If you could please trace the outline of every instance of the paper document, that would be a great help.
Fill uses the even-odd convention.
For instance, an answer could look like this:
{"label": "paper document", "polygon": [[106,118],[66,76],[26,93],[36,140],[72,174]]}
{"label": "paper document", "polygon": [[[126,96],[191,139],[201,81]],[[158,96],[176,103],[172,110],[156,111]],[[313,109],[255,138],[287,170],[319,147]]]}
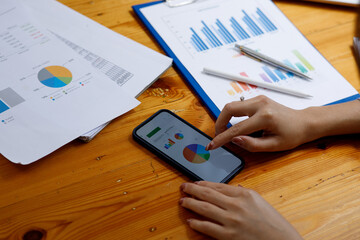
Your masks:
{"label": "paper document", "polygon": [[0,11],[0,75],[1,79],[0,84],[0,153],[14,163],[28,164],[43,157],[88,131],[123,114],[138,105],[138,101],[124,92],[112,81],[105,81],[104,76],[93,69],[90,64],[62,42],[49,34],[17,0],[1,0]]}
{"label": "paper document", "polygon": [[[108,61],[77,45],[54,33],[53,33],[56,37],[62,41],[80,55],[86,60],[91,63],[92,66],[97,69],[101,72],[106,75],[106,77],[115,82],[120,86],[122,86],[135,75],[129,72],[122,68]],[[81,135],[80,139],[86,142],[88,142],[94,138],[103,128],[107,126],[109,122],[108,122],[88,132]],[[127,89],[123,88],[124,92]],[[147,86],[144,87],[147,88]]]}
{"label": "paper document", "polygon": [[54,0],[21,0],[28,5],[37,15],[37,17],[47,28],[61,37],[86,50],[125,70],[129,73],[133,74],[133,76],[120,84],[130,95],[135,97],[150,85],[166,70],[172,65],[172,59],[150,49],[107,28],[79,13]]}
{"label": "paper document", "polygon": [[[115,82],[131,96],[137,97],[167,70],[173,64],[171,59],[146,47],[109,29],[54,0],[21,0],[34,12],[41,23],[45,24],[46,28],[53,32],[65,42],[69,46],[104,74],[110,79]],[[81,139],[89,141],[106,125],[103,125],[85,134],[83,133]]]}
{"label": "paper document", "polygon": [[[226,103],[239,100],[242,95],[246,99],[261,95],[265,95],[280,103],[292,108],[297,109],[328,104],[357,94],[356,90],[348,83],[306,39],[270,0],[202,0],[180,7],[171,8],[161,3],[139,9],[142,13],[192,76],[216,106],[220,113]],[[240,75],[272,84],[298,90],[314,97],[308,99],[300,98],[254,86],[231,81],[202,73],[204,67],[212,68],[233,74]],[[308,81],[297,77],[292,74],[254,60],[248,57],[241,55],[238,49],[234,47],[236,43],[260,52],[277,60],[310,76],[314,80]],[[230,123],[235,124],[240,119],[232,119]]]}

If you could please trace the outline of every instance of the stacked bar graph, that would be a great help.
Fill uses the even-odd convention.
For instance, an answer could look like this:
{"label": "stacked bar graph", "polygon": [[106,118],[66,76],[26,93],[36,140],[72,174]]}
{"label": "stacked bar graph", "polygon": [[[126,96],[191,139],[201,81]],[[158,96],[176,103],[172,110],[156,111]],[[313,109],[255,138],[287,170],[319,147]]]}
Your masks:
{"label": "stacked bar graph", "polygon": [[[268,66],[263,66],[262,68],[265,72],[272,80],[274,82],[278,82],[279,80],[277,77],[271,70]],[[270,82],[267,80],[266,80],[266,81]]]}
{"label": "stacked bar graph", "polygon": [[0,114],[5,111],[10,109],[10,108],[14,107],[19,104],[25,101],[23,98],[12,89],[11,88],[7,88],[5,89],[0,91]]}
{"label": "stacked bar graph", "polygon": [[218,18],[216,21],[216,25],[218,26],[218,30],[216,30],[216,31],[225,43],[228,44],[236,42],[236,40],[233,36],[225,27]]}
{"label": "stacked bar graph", "polygon": [[257,9],[256,13],[257,13],[259,17],[258,16],[257,20],[259,23],[263,28],[267,32],[269,32],[277,30],[277,28],[263,12],[258,8]]}
{"label": "stacked bar graph", "polygon": [[[284,72],[283,70],[277,69],[272,69],[265,65],[261,67],[264,72],[259,74],[259,75],[264,82],[270,82],[268,83],[278,82],[282,80],[286,80],[290,78],[294,77],[294,74],[290,72]],[[293,50],[292,52],[297,60],[300,60],[293,63],[291,63],[291,61],[287,59],[283,60],[283,63],[292,68],[306,74],[310,71],[314,71],[315,69],[301,53],[297,50]]]}
{"label": "stacked bar graph", "polygon": [[271,32],[275,31],[278,29],[275,25],[265,14],[259,7],[251,16],[244,10],[241,11],[241,17],[231,17],[228,19],[219,20],[221,19],[217,18],[213,21],[208,21],[200,20],[200,27],[189,27],[190,33],[191,33],[190,42],[197,52],[200,52],[219,47],[239,41],[249,39]]}
{"label": "stacked bar graph", "polygon": [[264,34],[264,33],[259,27],[252,19],[243,9],[242,11],[245,15],[242,19],[245,23],[252,34],[254,36],[258,36]]}
{"label": "stacked bar graph", "polygon": [[193,44],[193,45],[196,49],[198,52],[208,50],[209,48],[199,36],[192,27],[191,29],[190,27],[190,29],[193,33],[192,38],[191,36],[191,40]]}
{"label": "stacked bar graph", "polygon": [[281,70],[277,69],[274,70],[274,71],[276,75],[277,75],[280,80],[286,80],[287,78]]}
{"label": "stacked bar graph", "polygon": [[[281,81],[287,80],[294,77],[294,74],[290,72],[285,72],[282,70],[273,68],[266,65],[262,65],[258,75],[264,82],[271,83],[277,83]],[[290,67],[300,71],[303,73],[307,73],[316,70],[313,66],[297,49],[292,51],[294,57],[292,59],[293,63],[287,59],[283,60],[283,63]],[[248,92],[257,87],[243,83],[237,82],[230,82],[231,89],[227,90],[228,95],[232,96],[246,92]],[[242,72],[240,75],[247,77],[249,76],[246,73]]]}
{"label": "stacked bar graph", "polygon": [[[258,87],[253,85],[239,82],[235,81],[231,82],[230,83],[232,89],[231,89],[227,91],[230,96],[234,96],[236,94],[240,94],[244,92],[248,92],[252,90],[250,89],[255,89]],[[245,77],[249,77],[246,72],[241,72],[240,75]]]}
{"label": "stacked bar graph", "polygon": [[234,17],[232,17],[230,18],[231,26],[234,30],[237,36],[240,40],[244,40],[250,38],[250,36],[242,27],[236,20]]}
{"label": "stacked bar graph", "polygon": [[[304,58],[298,50],[293,50],[293,54],[302,62],[300,63],[303,63],[308,70],[311,71],[315,70],[313,66],[308,62],[306,58]],[[297,66],[302,64],[298,63],[297,62]],[[307,70],[304,67],[305,71]]]}

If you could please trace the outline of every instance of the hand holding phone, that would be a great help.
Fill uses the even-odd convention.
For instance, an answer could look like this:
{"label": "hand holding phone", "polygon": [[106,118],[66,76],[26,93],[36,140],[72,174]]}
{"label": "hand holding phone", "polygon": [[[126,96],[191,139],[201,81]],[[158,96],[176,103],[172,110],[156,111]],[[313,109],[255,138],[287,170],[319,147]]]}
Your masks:
{"label": "hand holding phone", "polygon": [[133,138],[142,145],[187,175],[194,180],[203,180],[215,182],[227,182],[239,172],[244,167],[244,161],[229,150],[223,147],[210,151],[205,150],[205,146],[211,141],[210,137],[181,118],[168,110],[160,110],[133,130]]}

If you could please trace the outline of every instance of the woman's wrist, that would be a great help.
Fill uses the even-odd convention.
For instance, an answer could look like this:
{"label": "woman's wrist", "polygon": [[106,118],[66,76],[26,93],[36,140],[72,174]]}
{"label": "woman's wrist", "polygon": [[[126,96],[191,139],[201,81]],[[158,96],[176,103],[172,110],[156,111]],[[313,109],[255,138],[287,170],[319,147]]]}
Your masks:
{"label": "woman's wrist", "polygon": [[360,133],[360,101],[356,100],[355,101],[333,105],[328,106],[314,107],[310,107],[306,109],[301,110],[305,120],[306,137],[307,141],[311,141],[322,137],[334,135],[348,134],[355,133]]}
{"label": "woman's wrist", "polygon": [[304,122],[303,121],[304,127],[304,142],[309,142],[322,137],[326,135],[326,130],[324,126],[324,118],[320,112],[323,112],[322,107],[310,107],[303,110],[301,110],[301,115]]}

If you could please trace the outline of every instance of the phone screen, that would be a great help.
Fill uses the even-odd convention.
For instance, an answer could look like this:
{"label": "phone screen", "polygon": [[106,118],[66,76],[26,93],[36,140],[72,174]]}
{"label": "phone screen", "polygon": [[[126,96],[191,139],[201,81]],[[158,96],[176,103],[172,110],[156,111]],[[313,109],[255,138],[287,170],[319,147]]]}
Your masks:
{"label": "phone screen", "polygon": [[231,174],[240,170],[243,165],[243,161],[230,152],[223,148],[219,148],[214,150],[208,151],[205,150],[206,145],[211,141],[210,139],[170,113],[165,111],[162,111],[152,119],[136,130],[136,135],[146,142],[154,147],[159,151],[171,158],[186,169],[204,180],[215,182],[222,182],[228,178]]}

